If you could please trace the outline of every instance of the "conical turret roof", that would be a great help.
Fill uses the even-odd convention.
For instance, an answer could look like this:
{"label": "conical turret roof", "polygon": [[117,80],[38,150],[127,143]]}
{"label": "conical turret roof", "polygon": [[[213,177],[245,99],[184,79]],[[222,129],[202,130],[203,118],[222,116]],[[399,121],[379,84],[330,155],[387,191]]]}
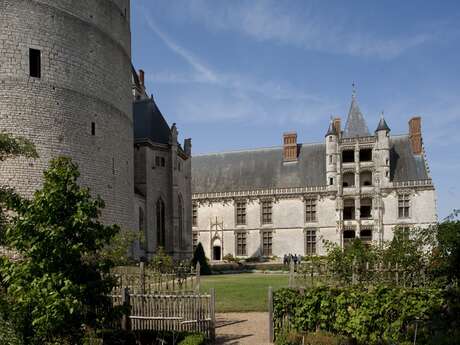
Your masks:
{"label": "conical turret roof", "polygon": [[331,119],[327,132],[325,135],[326,136],[332,135],[336,135],[338,134],[336,130],[336,127],[335,127],[332,119]]}
{"label": "conical turret roof", "polygon": [[383,116],[384,115],[382,115],[379,122],[376,130],[375,131],[375,132],[383,130],[386,131],[390,131],[390,129],[385,120]]}
{"label": "conical turret roof", "polygon": [[351,104],[347,119],[345,128],[343,132],[343,137],[348,138],[353,137],[357,137],[370,136],[370,134],[365,120],[363,115],[360,110],[355,95],[353,95]]}

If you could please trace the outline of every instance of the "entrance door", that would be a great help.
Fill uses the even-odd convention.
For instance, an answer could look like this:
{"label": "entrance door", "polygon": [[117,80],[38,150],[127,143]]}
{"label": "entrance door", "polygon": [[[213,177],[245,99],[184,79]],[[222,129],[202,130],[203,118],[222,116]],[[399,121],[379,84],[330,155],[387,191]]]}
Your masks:
{"label": "entrance door", "polygon": [[214,246],[213,249],[213,260],[221,260],[221,247],[219,246]]}

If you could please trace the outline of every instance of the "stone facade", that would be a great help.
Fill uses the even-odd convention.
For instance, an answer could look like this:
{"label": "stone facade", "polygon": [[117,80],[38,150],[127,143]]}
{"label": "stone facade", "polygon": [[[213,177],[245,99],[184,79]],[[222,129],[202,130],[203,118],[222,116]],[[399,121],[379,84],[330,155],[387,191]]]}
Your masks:
{"label": "stone facade", "polygon": [[[41,185],[42,173],[51,158],[61,155],[69,156],[79,165],[82,183],[90,188],[93,194],[98,194],[107,202],[102,219],[129,229],[133,228],[133,135],[131,81],[131,51],[129,14],[130,0],[73,1],[59,0],[0,0],[0,130],[27,137],[36,145],[40,158],[35,160],[15,159],[0,164],[0,183],[15,187],[23,195],[29,196]],[[32,76],[32,48],[39,57],[39,77]]]}
{"label": "stone facade", "polygon": [[[238,257],[263,256],[282,256],[289,253],[302,255],[325,254],[324,239],[346,246],[349,240],[360,237],[365,242],[381,243],[392,239],[395,226],[407,227],[428,226],[437,221],[435,191],[428,170],[421,139],[420,118],[415,118],[410,121],[409,135],[390,136],[390,129],[382,117],[375,133],[370,135],[354,95],[345,130],[340,129],[340,119],[332,120],[323,144],[298,144],[297,158],[292,156],[292,133],[284,134],[284,147],[198,156],[193,158],[193,243],[201,242],[208,257],[214,260],[219,260],[228,253]],[[420,123],[413,124],[414,119]]]}

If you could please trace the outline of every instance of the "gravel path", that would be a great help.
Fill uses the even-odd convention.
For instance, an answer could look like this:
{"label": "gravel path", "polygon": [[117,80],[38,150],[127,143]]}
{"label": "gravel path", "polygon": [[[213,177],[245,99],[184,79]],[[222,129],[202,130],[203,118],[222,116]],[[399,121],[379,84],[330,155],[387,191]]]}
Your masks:
{"label": "gravel path", "polygon": [[235,345],[239,344],[244,345],[269,345],[268,336],[268,313],[264,312],[251,312],[247,313],[216,313],[216,345]]}

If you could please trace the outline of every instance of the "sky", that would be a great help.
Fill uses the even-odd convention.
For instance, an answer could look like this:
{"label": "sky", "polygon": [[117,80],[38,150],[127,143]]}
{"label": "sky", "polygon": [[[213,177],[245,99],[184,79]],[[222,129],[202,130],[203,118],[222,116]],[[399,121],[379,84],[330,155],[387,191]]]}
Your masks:
{"label": "sky", "polygon": [[192,137],[193,154],[276,146],[281,145],[283,131],[297,131],[299,143],[323,142],[331,116],[340,116],[344,125],[351,101],[352,83],[356,85],[357,99],[371,132],[375,130],[382,110],[393,135],[408,133],[408,120],[415,115],[422,117],[422,133],[428,164],[437,192],[438,217],[442,219],[460,206],[460,76],[460,1],[370,1],[222,0],[132,0],[132,53],[134,66],[146,72],[146,85],[169,124],[177,123],[181,140]]}

